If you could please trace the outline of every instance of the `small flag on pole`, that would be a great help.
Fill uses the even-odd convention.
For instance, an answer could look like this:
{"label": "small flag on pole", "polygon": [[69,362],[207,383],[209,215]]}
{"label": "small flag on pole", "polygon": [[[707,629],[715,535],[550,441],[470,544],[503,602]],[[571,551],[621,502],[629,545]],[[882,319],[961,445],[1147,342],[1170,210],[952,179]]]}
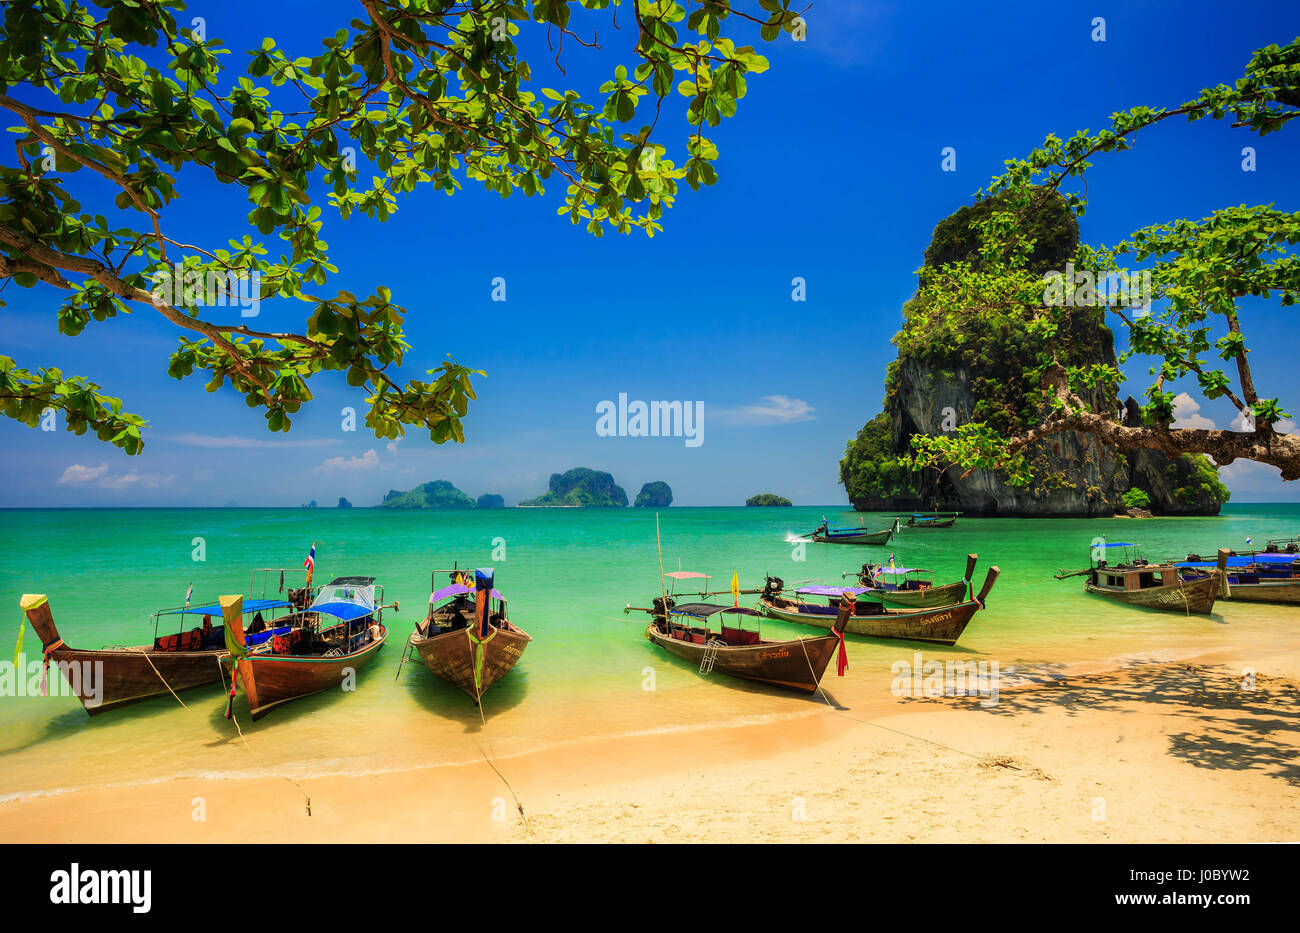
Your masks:
{"label": "small flag on pole", "polygon": [[21,658],[26,620],[25,617],[20,623],[20,629],[16,644],[14,658],[14,663],[15,669],[17,669]]}
{"label": "small flag on pole", "polygon": [[738,607],[739,590],[738,575],[735,569],[733,567],[733,577],[731,583],[731,590],[733,597],[733,606]]}
{"label": "small flag on pole", "polygon": [[185,599],[185,610],[188,611],[192,597],[193,590],[193,586],[192,581],[189,585]]}
{"label": "small flag on pole", "polygon": [[314,562],[315,546],[313,542],[303,565],[307,568],[306,581],[308,586],[310,586],[314,572]]}

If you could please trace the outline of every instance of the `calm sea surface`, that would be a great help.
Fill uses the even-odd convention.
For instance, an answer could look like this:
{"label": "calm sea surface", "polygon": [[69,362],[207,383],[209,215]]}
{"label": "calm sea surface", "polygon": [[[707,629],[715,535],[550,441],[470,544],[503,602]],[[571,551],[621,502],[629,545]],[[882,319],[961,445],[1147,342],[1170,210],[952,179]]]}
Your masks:
{"label": "calm sea surface", "polygon": [[[272,773],[303,777],[444,765],[602,737],[812,715],[823,702],[722,678],[708,678],[653,648],[643,637],[645,615],[624,616],[624,605],[647,605],[659,588],[654,513],[642,510],[524,509],[452,512],[390,512],[378,510],[0,510],[0,657],[9,661],[19,628],[21,593],[46,593],[63,639],[78,647],[148,643],[153,637],[152,611],[181,604],[192,581],[196,603],[247,590],[252,568],[299,567],[311,542],[317,543],[317,583],[339,575],[374,575],[401,611],[384,614],[393,636],[374,662],[360,672],[356,689],[298,700],[251,724],[242,700],[235,707],[253,751],[244,747],[223,715],[225,697],[220,687],[182,693],[187,710],[169,696],[89,719],[73,697],[0,697],[0,799],[102,784],[151,782],[183,776],[237,777]],[[884,528],[889,518],[821,508],[671,508],[661,511],[664,568],[709,572],[715,589],[727,589],[734,568],[744,588],[760,587],[766,571],[792,582],[837,582],[863,560],[896,557],[897,564],[934,569],[937,583],[961,578],[966,552],[978,552],[977,585],[989,564],[999,564],[1003,576],[957,647],[950,649],[850,638],[848,676],[823,681],[837,703],[860,712],[899,710],[889,693],[890,665],[922,649],[927,658],[990,659],[1017,676],[1049,676],[1064,669],[1101,669],[1146,660],[1176,660],[1220,647],[1300,659],[1300,610],[1221,602],[1211,618],[1135,610],[1083,595],[1081,580],[1055,581],[1054,571],[1085,566],[1094,537],[1137,542],[1151,558],[1234,547],[1300,533],[1300,505],[1236,505],[1217,518],[1077,520],[961,519],[953,529],[903,532],[885,549],[790,543],[790,535],[813,529],[824,514],[833,522]],[[397,675],[406,636],[427,607],[432,569],[495,565],[498,587],[510,600],[510,618],[535,637],[518,668],[485,696],[483,720],[469,699],[412,661]],[[813,633],[800,625],[763,621],[768,639]],[[23,646],[29,659],[39,657],[40,641],[28,627]]]}

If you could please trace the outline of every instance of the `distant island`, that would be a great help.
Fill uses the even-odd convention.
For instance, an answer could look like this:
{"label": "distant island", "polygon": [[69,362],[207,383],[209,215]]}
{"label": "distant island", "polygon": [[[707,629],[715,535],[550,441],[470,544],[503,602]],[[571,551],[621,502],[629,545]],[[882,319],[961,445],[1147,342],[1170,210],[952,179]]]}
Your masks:
{"label": "distant island", "polygon": [[318,508],[317,501],[313,499],[308,503],[303,505],[302,508]]}
{"label": "distant island", "polygon": [[655,481],[643,485],[633,504],[637,507],[665,507],[670,506],[673,498],[671,489],[667,483],[662,481]]}
{"label": "distant island", "polygon": [[519,503],[520,507],[625,507],[629,504],[626,492],[615,483],[610,473],[579,467],[570,470],[563,474],[551,474],[548,491],[537,498]]}
{"label": "distant island", "polygon": [[775,494],[767,493],[762,494],[758,494],[747,499],[745,505],[752,507],[788,507],[794,505],[790,499]]}
{"label": "distant island", "polygon": [[338,508],[343,509],[349,509],[353,507],[352,503],[344,497],[340,497],[338,501]]}
{"label": "distant island", "polygon": [[480,509],[500,509],[505,508],[505,504],[504,497],[499,494],[490,494],[486,493],[479,496],[476,503],[476,507]]}
{"label": "distant island", "polygon": [[471,509],[476,507],[475,501],[447,480],[437,480],[423,484],[406,492],[391,490],[385,495],[380,507],[391,509]]}

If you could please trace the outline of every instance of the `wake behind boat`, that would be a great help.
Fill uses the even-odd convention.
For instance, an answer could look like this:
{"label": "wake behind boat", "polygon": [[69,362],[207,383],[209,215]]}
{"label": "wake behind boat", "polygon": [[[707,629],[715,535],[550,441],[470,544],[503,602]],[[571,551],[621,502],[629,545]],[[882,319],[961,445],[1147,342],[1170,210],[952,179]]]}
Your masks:
{"label": "wake behind boat", "polygon": [[822,524],[814,531],[800,537],[810,538],[814,542],[823,543],[878,546],[887,545],[898,530],[898,521],[892,527],[879,531],[870,531],[864,527],[856,528],[831,528],[824,517]]}

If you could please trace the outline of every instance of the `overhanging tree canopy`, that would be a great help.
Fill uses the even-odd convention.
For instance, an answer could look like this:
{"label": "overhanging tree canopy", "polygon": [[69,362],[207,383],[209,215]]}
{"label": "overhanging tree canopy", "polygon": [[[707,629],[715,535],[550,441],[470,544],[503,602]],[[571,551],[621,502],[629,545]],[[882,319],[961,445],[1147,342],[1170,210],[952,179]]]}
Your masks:
{"label": "overhanging tree canopy", "polygon": [[[1256,387],[1236,303],[1245,297],[1274,298],[1287,308],[1300,297],[1300,262],[1293,249],[1300,240],[1300,214],[1269,205],[1226,207],[1199,221],[1182,220],[1145,227],[1115,246],[1080,247],[1074,266],[1100,275],[1134,271],[1127,263],[1151,274],[1151,297],[1160,307],[1133,308],[1116,293],[1087,296],[1123,324],[1129,334],[1129,356],[1156,357],[1140,425],[1126,424],[1119,411],[1097,411],[1081,397],[1090,389],[1118,387],[1122,375],[1112,365],[1065,366],[1055,353],[1044,353],[1037,370],[1044,406],[1040,421],[1025,430],[1006,434],[983,422],[966,424],[950,435],[914,438],[911,465],[998,469],[1016,483],[1030,480],[1022,451],[1039,439],[1068,430],[1088,432],[1120,450],[1156,449],[1172,455],[1204,452],[1222,466],[1243,458],[1277,466],[1285,480],[1300,479],[1300,436],[1275,429],[1289,415]],[[931,315],[1010,314],[1023,319],[1048,343],[1067,340],[1071,301],[1048,302],[1044,281],[1027,263],[1035,244],[1022,235],[1019,220],[1059,192],[1078,216],[1087,209],[1084,195],[1066,189],[1069,182],[1081,183],[1095,156],[1129,149],[1135,133],[1172,118],[1231,120],[1233,127],[1262,136],[1282,129],[1300,113],[1300,41],[1258,49],[1235,85],[1211,87],[1183,106],[1164,110],[1142,107],[1113,115],[1110,127],[1095,134],[1079,133],[1065,142],[1053,136],[1025,159],[1012,160],[985,192],[1007,206],[983,219],[981,262],[958,262],[922,270],[918,296]],[[1174,382],[1191,377],[1205,399],[1228,398],[1252,428],[1246,431],[1174,427]]]}
{"label": "overhanging tree canopy", "polygon": [[[654,234],[682,179],[694,189],[716,182],[717,147],[704,133],[735,113],[749,75],[767,70],[766,59],[724,34],[750,23],[767,42],[802,26],[788,0],[760,0],[747,12],[724,0],[681,4],[666,0],[485,0],[358,0],[357,17],[326,38],[315,56],[295,56],[267,37],[234,75],[220,63],[230,52],[195,19],[183,28],[184,0],[103,0],[88,7],[73,0],[13,0],[5,5],[0,48],[0,106],[18,119],[13,155],[0,163],[0,281],[65,292],[57,313],[60,333],[71,335],[140,305],[162,315],[183,333],[167,368],[176,379],[204,370],[210,391],[228,384],[264,413],[270,430],[288,431],[293,413],[312,397],[308,380],[323,370],[345,371],[349,383],[368,391],[366,425],[380,438],[397,437],[408,425],[426,429],[434,442],[461,441],[474,371],[450,359],[427,380],[400,382],[392,375],[409,348],[402,331],[405,311],[381,285],[366,299],[341,290],[331,298],[312,294],[334,271],[323,236],[322,199],[345,218],[355,211],[382,222],[396,209],[397,197],[425,185],[450,194],[470,180],[500,194],[540,195],[548,182],[564,185],[563,215],[599,236],[606,228]],[[146,421],[86,379],[0,357],[0,400],[4,414],[34,427],[48,408],[63,412],[68,426],[138,454]],[[565,42],[592,47],[607,21],[626,59],[594,96],[537,86],[516,42],[525,29],[545,38],[559,63]],[[248,227],[212,243],[182,243],[168,236],[167,207],[179,196],[185,172],[206,172],[248,200]],[[302,332],[269,332],[208,319],[203,290],[188,283],[215,281],[224,301],[243,282],[255,282],[259,299],[296,299],[308,304]],[[686,158],[679,166],[661,137],[678,132]],[[157,285],[180,268],[179,282],[162,293]]]}

